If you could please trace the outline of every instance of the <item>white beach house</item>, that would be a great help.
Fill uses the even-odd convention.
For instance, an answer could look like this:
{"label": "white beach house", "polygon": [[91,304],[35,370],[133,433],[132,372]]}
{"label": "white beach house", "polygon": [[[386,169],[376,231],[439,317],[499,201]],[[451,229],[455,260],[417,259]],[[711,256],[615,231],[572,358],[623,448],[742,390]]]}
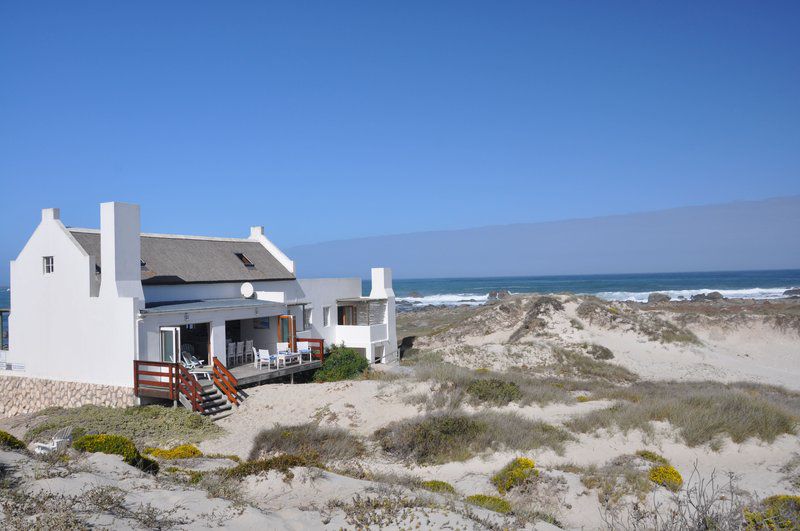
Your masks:
{"label": "white beach house", "polygon": [[7,360],[25,368],[5,378],[26,378],[25,386],[38,385],[36,392],[52,403],[54,394],[84,394],[76,402],[131,403],[166,397],[203,412],[224,403],[238,403],[238,387],[319,367],[325,346],[342,343],[362,353],[370,363],[396,362],[395,303],[390,269],[373,268],[371,295],[363,297],[361,278],[297,279],[294,262],[265,237],[263,227],[252,227],[247,238],[223,238],[140,233],[139,205],[111,202],[100,205],[100,230],[68,228],[61,222],[58,209],[43,209],[42,220],[11,267],[11,303]]}

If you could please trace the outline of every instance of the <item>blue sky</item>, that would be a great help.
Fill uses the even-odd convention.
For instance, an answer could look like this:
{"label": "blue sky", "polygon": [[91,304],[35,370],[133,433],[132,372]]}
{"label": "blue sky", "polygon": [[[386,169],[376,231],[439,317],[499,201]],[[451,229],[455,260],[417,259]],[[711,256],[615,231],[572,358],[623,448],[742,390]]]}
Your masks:
{"label": "blue sky", "polygon": [[[144,231],[243,236],[251,224],[264,224],[275,243],[285,246],[349,237],[603,215],[800,193],[800,3],[796,2],[199,2],[6,2],[0,4],[0,257],[4,265],[17,254],[38,221],[41,207],[59,206],[66,224],[97,227],[99,201],[120,200],[141,203]],[[2,266],[0,283],[7,282],[8,266]]]}

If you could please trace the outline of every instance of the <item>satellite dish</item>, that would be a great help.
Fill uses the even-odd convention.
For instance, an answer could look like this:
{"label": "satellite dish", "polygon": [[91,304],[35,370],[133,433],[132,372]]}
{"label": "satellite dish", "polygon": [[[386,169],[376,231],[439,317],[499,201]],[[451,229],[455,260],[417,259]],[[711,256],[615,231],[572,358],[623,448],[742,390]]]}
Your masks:
{"label": "satellite dish", "polygon": [[240,288],[241,293],[244,298],[252,298],[255,292],[254,288],[252,284],[248,282],[246,282],[241,285],[241,290]]}

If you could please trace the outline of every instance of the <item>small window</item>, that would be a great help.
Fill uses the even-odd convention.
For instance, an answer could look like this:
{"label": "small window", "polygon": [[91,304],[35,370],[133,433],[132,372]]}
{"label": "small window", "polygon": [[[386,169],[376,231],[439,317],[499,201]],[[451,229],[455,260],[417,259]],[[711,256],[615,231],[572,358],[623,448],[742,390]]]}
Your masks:
{"label": "small window", "polygon": [[323,325],[326,327],[330,326],[331,308],[330,306],[325,306],[327,307],[323,307]]}
{"label": "small window", "polygon": [[145,272],[149,272],[150,271],[148,267],[147,268],[147,264],[144,260],[140,259],[140,267],[141,271]]}
{"label": "small window", "polygon": [[235,254],[244,265],[248,268],[254,268],[255,266],[253,262],[247,257],[242,253],[235,253]]}
{"label": "small window", "polygon": [[304,328],[305,329],[309,329],[312,324],[312,309],[310,308],[304,308],[303,312]]}
{"label": "small window", "polygon": [[43,274],[50,274],[54,272],[54,256],[47,256],[43,258]]}

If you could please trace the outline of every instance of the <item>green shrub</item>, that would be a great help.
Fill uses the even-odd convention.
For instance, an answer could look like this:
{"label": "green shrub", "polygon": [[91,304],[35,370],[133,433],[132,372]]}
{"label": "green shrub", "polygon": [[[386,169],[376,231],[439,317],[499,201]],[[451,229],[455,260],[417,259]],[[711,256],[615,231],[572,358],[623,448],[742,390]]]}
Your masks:
{"label": "green shrub", "polygon": [[25,449],[26,445],[21,441],[12,435],[4,431],[0,430],[0,447],[7,449],[18,450]]}
{"label": "green shrub", "polygon": [[516,458],[510,462],[502,469],[491,478],[492,483],[495,485],[500,493],[504,494],[515,487],[524,483],[531,475],[538,476],[538,472],[535,468],[535,463],[532,459],[526,458]]}
{"label": "green shrub", "polygon": [[636,452],[636,455],[644,459],[649,462],[661,465],[668,465],[669,463],[667,459],[660,455],[654,452],[646,450],[641,450]]}
{"label": "green shrub", "polygon": [[511,506],[509,502],[499,497],[488,495],[478,494],[469,496],[466,499],[467,502],[480,507],[503,514],[511,513]]}
{"label": "green shrub", "polygon": [[301,455],[314,453],[326,461],[354,459],[364,454],[365,448],[361,440],[342,428],[328,427],[321,427],[313,422],[294,426],[284,426],[278,425],[261,431],[256,436],[248,459],[254,461],[273,453],[280,453]]}
{"label": "green shrub", "polygon": [[480,379],[474,380],[467,386],[466,391],[475,398],[480,401],[498,405],[506,405],[512,401],[516,401],[522,398],[522,393],[519,387],[516,383],[494,378],[488,379]]}
{"label": "green shrub", "polygon": [[283,454],[266,459],[245,462],[238,465],[225,471],[225,475],[230,478],[240,479],[250,475],[254,475],[268,472],[274,470],[283,473],[286,480],[293,478],[293,474],[290,468],[299,467],[312,467],[323,468],[324,466],[315,454],[300,455],[292,454]]}
{"label": "green shrub", "polygon": [[98,452],[108,454],[121,455],[125,462],[142,470],[154,474],[158,472],[159,467],[156,462],[146,457],[141,456],[134,443],[129,439],[122,436],[110,434],[100,434],[96,435],[85,435],[77,439],[73,444],[74,449],[84,452],[93,453]]}
{"label": "green shrub", "polygon": [[433,414],[391,423],[375,432],[374,436],[384,451],[396,457],[412,460],[420,464],[434,464],[468,459],[476,453],[491,449],[529,451],[542,447],[550,447],[558,452],[562,451],[564,442],[573,438],[566,430],[538,421],[527,419],[516,414],[489,410],[470,415],[458,412],[443,414]]}
{"label": "green shrub", "polygon": [[613,352],[608,348],[601,345],[594,344],[590,344],[587,348],[587,354],[597,360],[609,360],[614,358]]}
{"label": "green shrub", "polygon": [[454,487],[449,483],[444,481],[436,480],[430,480],[428,481],[424,481],[421,483],[422,487],[430,491],[438,493],[442,493],[453,494],[456,492]]}
{"label": "green shrub", "polygon": [[190,444],[183,444],[170,449],[150,448],[145,448],[144,453],[149,454],[159,459],[169,460],[195,458],[203,456],[202,452],[195,446]]}
{"label": "green shrub", "polygon": [[122,408],[116,408],[88,405],[77,408],[49,408],[36,413],[33,420],[38,423],[26,433],[24,439],[29,442],[35,439],[46,439],[63,427],[73,426],[73,441],[85,434],[110,433],[121,435],[129,438],[142,447],[147,446],[158,446],[179,443],[196,443],[223,433],[223,430],[210,419],[184,408],[174,408],[157,405]]}
{"label": "green shrub", "polygon": [[438,415],[426,417],[416,422],[396,423],[376,431],[375,435],[384,451],[397,456],[411,458],[419,463],[440,463],[455,460],[464,460],[472,456],[468,447],[478,435],[486,431],[486,425],[466,415],[458,414],[454,415]]}
{"label": "green shrub", "polygon": [[675,468],[670,465],[660,465],[652,468],[651,469],[648,475],[649,479],[656,484],[661,485],[674,492],[677,492],[684,483],[680,474]]}
{"label": "green shrub", "polygon": [[343,346],[332,346],[320,369],[314,375],[314,381],[319,382],[332,382],[350,379],[362,375],[369,365],[365,357],[354,350]]}
{"label": "green shrub", "polygon": [[745,510],[744,514],[747,530],[767,530],[800,529],[800,496],[794,495],[776,495],[763,499],[758,510]]}

